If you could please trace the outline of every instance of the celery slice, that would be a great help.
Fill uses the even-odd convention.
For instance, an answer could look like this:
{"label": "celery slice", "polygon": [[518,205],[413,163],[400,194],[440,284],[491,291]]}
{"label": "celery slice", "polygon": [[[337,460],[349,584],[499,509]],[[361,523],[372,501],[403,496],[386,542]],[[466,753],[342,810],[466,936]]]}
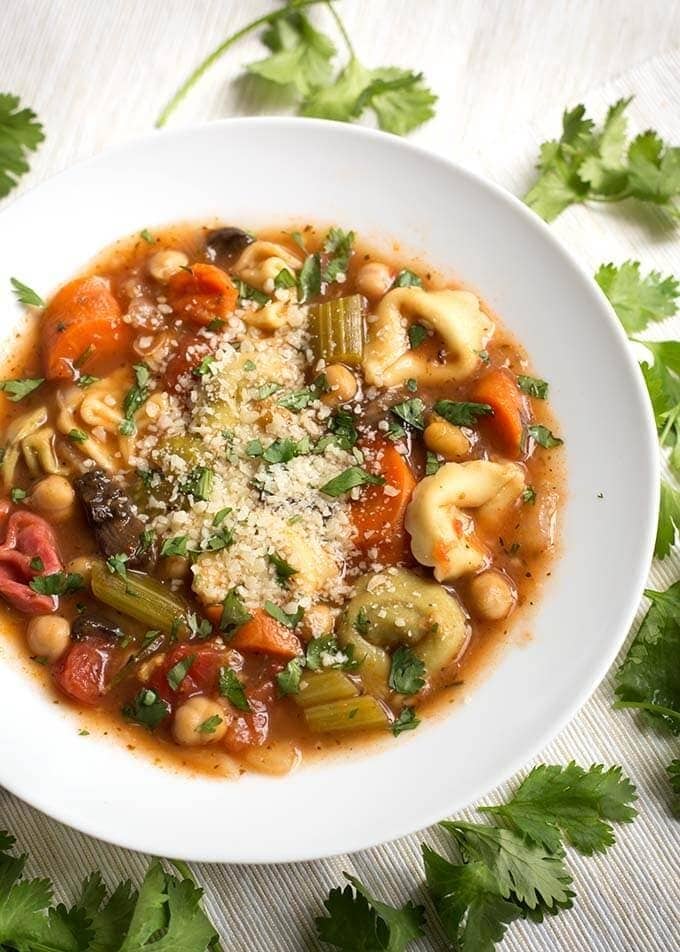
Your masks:
{"label": "celery slice", "polygon": [[335,701],[355,697],[359,694],[357,686],[344,674],[338,670],[331,670],[304,674],[300,684],[300,692],[293,697],[295,701],[301,708],[307,708],[315,705],[326,704]]}
{"label": "celery slice", "polygon": [[360,731],[388,727],[390,722],[386,709],[373,696],[366,695],[359,697],[340,700],[307,708],[304,711],[305,720],[310,730],[317,732]]}
{"label": "celery slice", "polygon": [[362,296],[355,294],[310,306],[310,327],[312,338],[312,345],[317,359],[323,359],[328,363],[340,362],[353,366],[361,365],[364,342],[364,322]]}
{"label": "celery slice", "polygon": [[95,597],[105,604],[136,620],[146,624],[150,629],[159,630],[167,634],[173,633],[180,635],[186,630],[186,603],[157,580],[142,573],[129,571],[124,578],[116,574],[112,574],[103,562],[96,562],[92,569],[92,591]]}

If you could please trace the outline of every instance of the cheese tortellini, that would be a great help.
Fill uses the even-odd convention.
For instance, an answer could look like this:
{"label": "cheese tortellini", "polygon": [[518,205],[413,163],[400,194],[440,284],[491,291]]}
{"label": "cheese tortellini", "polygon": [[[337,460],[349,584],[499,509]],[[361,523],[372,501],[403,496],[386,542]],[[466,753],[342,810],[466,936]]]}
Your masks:
{"label": "cheese tortellini", "polygon": [[84,389],[74,385],[61,390],[57,395],[59,410],[56,423],[59,430],[69,441],[72,452],[94,461],[96,465],[110,473],[116,470],[128,459],[131,448],[131,439],[120,433],[120,426],[124,419],[123,402],[126,394],[132,383],[132,376],[127,368],[123,368]]}
{"label": "cheese tortellini", "polygon": [[58,458],[55,449],[55,430],[47,424],[48,414],[46,407],[41,406],[15,419],[8,427],[5,434],[6,444],[2,464],[2,482],[5,490],[12,486],[17,466],[22,456],[32,478],[35,478],[43,474],[62,474],[67,471]]}
{"label": "cheese tortellini", "polygon": [[423,565],[433,567],[435,578],[440,582],[453,581],[463,575],[480,570],[487,563],[487,555],[481,543],[475,537],[475,521],[467,510],[477,510],[477,523],[493,525],[516,500],[525,486],[524,470],[517,464],[476,460],[463,463],[446,463],[434,474],[425,478],[416,486],[406,513],[405,526],[411,537],[411,547],[414,557]]}
{"label": "cheese tortellini", "polygon": [[[369,322],[363,364],[366,379],[369,384],[385,387],[395,387],[412,378],[422,385],[439,386],[459,383],[473,374],[480,365],[480,354],[494,330],[493,323],[481,309],[477,297],[469,291],[449,290],[429,291],[416,287],[406,287],[393,289],[381,300],[376,309],[374,321]],[[410,349],[408,334],[408,328],[416,322],[441,339],[444,355],[421,348]]]}
{"label": "cheese tortellini", "polygon": [[282,245],[273,242],[262,240],[256,240],[247,246],[238,259],[234,269],[234,274],[249,285],[261,291],[268,290],[265,286],[268,281],[273,281],[283,269],[287,269],[294,272],[300,268],[302,264],[301,258]]}

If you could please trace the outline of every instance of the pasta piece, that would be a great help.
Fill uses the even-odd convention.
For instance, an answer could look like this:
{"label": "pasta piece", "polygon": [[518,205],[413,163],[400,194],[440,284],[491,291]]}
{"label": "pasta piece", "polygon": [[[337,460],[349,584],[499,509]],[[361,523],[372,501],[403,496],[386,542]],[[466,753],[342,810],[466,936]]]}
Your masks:
{"label": "pasta piece", "polygon": [[64,475],[69,472],[68,467],[63,466],[56,455],[55,444],[55,429],[50,426],[44,426],[23,439],[21,446],[23,458],[32,477],[36,478],[42,474]]}
{"label": "pasta piece", "polygon": [[243,313],[243,321],[248,325],[264,331],[272,331],[277,330],[285,325],[287,321],[286,306],[281,302],[271,302],[256,310],[248,310]]}
{"label": "pasta piece", "polygon": [[273,281],[282,270],[286,269],[294,271],[299,270],[302,264],[301,259],[290,250],[279,244],[267,241],[257,240],[248,245],[239,258],[234,268],[234,274],[249,285],[261,291],[267,290],[265,285],[269,280]]}
{"label": "pasta piece", "polygon": [[44,426],[48,416],[46,407],[42,406],[16,418],[8,427],[5,434],[6,444],[1,468],[3,488],[7,490],[14,482],[17,466],[22,455],[32,476],[40,475],[41,468],[45,473],[58,473],[62,471],[53,446],[53,430]]}
{"label": "pasta piece", "polygon": [[75,441],[71,440],[72,448],[84,457],[92,460],[108,473],[120,468],[121,462],[126,463],[132,450],[132,440],[120,433],[120,426],[124,419],[123,406],[125,396],[133,380],[128,368],[122,368],[91,386],[84,391],[76,386],[70,386],[57,392],[57,402],[60,408],[57,419],[58,431],[68,438],[75,431],[86,437]]}
{"label": "pasta piece", "polygon": [[411,537],[411,548],[414,556],[423,565],[434,567],[434,577],[440,582],[452,581],[461,576],[481,569],[488,560],[484,548],[474,534],[475,524],[467,509],[478,509],[487,525],[490,519],[498,520],[516,500],[524,488],[525,478],[523,469],[516,464],[477,460],[464,463],[447,463],[434,474],[425,478],[417,485],[406,513],[405,526]]}
{"label": "pasta piece", "polygon": [[[480,354],[494,330],[493,323],[481,309],[477,297],[470,292],[449,290],[427,291],[417,287],[405,287],[392,290],[381,300],[376,309],[376,319],[369,323],[363,363],[366,379],[369,384],[391,388],[413,378],[421,385],[440,386],[459,383],[471,376],[481,365]],[[416,323],[439,337],[446,355],[442,358],[439,351],[425,345],[410,347],[409,328]]]}

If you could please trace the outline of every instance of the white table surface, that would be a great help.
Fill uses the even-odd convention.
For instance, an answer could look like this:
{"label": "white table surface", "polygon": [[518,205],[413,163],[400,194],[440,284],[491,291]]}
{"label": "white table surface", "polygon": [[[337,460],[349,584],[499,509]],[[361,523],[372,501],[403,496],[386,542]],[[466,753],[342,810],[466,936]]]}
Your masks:
{"label": "white table surface", "polygon": [[[396,65],[422,70],[440,97],[436,118],[412,137],[418,142],[459,161],[485,165],[501,180],[506,147],[510,162],[525,134],[531,144],[539,128],[555,134],[563,107],[645,61],[680,47],[680,3],[668,0],[372,0],[342,0],[340,8],[358,53],[369,66]],[[263,0],[3,0],[0,22],[0,91],[16,92],[38,112],[48,135],[20,188],[29,187],[78,159],[149,130],[160,107],[198,61],[234,29],[273,6]],[[514,924],[503,949],[669,950],[678,946],[678,834],[665,810],[662,764],[671,759],[672,744],[640,730],[628,713],[612,714],[610,680],[545,754],[542,759],[621,762],[638,783],[641,815],[633,827],[618,830],[618,846],[605,858],[569,859],[577,880],[577,908],[539,927]],[[312,920],[329,888],[340,882],[342,868],[353,871],[389,900],[422,899],[418,836],[351,857],[285,867],[204,867],[197,870],[211,898],[209,906],[223,933],[226,947],[233,950],[297,950],[315,948]],[[0,792],[0,825],[16,831],[33,856],[28,872],[50,874],[66,893],[89,868],[101,867],[110,881],[142,871],[143,859],[72,832]],[[245,39],[193,91],[171,122],[184,125],[222,116],[287,111],[286,95],[275,91],[265,99],[239,66],[264,54],[256,39]],[[627,252],[648,257],[647,265],[680,271],[677,242],[655,248],[626,234],[627,246],[618,232],[619,248],[590,246],[588,265]],[[679,575],[677,559],[656,570],[656,584],[667,584]],[[679,59],[673,59],[667,75],[677,91],[680,87]],[[642,123],[656,124],[655,101],[646,101]],[[445,949],[437,933],[417,948]],[[321,8],[314,16],[332,30],[329,14]],[[562,236],[569,239],[570,220],[565,215]]]}

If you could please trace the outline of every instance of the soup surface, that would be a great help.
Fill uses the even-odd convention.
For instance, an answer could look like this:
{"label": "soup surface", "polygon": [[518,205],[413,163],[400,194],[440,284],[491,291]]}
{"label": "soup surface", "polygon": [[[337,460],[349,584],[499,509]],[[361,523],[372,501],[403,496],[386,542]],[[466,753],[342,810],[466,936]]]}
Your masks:
{"label": "soup surface", "polygon": [[33,317],[33,336],[16,342],[2,386],[0,540],[0,585],[5,630],[15,631],[55,692],[137,746],[152,747],[155,756],[231,775],[249,769],[283,774],[315,750],[353,746],[358,736],[395,735],[415,729],[481,650],[498,638],[519,606],[532,602],[553,554],[560,497],[560,444],[547,402],[548,384],[532,375],[525,353],[475,295],[416,264],[374,252],[351,232],[307,226],[288,232],[184,225],[123,240],[103,253],[85,273],[62,287]]}

